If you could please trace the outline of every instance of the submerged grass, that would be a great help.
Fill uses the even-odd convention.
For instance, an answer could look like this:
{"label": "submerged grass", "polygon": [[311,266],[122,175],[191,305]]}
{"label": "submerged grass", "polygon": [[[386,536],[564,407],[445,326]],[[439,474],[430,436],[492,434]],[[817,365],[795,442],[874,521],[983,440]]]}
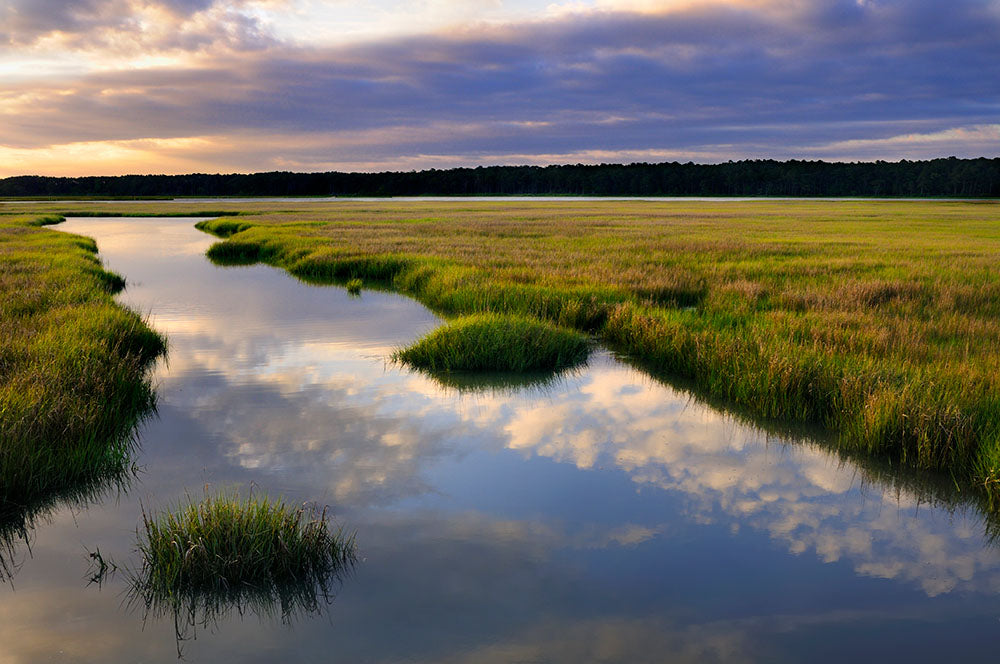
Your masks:
{"label": "submerged grass", "polygon": [[198,502],[189,501],[170,511],[154,514],[144,513],[139,549],[143,559],[142,586],[155,596],[170,597],[201,591],[225,591],[242,586],[271,587],[290,582],[323,585],[327,580],[353,563],[355,556],[354,536],[331,528],[326,510],[307,505],[294,505],[282,500],[256,496],[241,498],[235,493],[221,493]]}
{"label": "submerged grass", "polygon": [[409,347],[394,352],[394,360],[431,372],[480,371],[505,372],[529,372],[556,371],[577,365],[586,360],[589,350],[588,338],[578,332],[521,316],[490,314],[478,314],[458,318],[431,332]]}
{"label": "submerged grass", "polygon": [[279,615],[283,622],[289,622],[298,615],[319,612],[333,600],[335,588],[356,563],[355,537],[331,526],[326,509],[252,495],[242,499],[237,493],[222,492],[198,502],[188,500],[170,511],[153,514],[144,512],[138,545],[142,560],[141,569],[130,571],[129,605],[155,617],[173,616],[179,656],[184,641],[195,636],[197,628],[213,626],[234,611],[242,615],[252,612],[260,616]]}
{"label": "submerged grass", "polygon": [[96,244],[88,238],[48,230],[41,226],[62,221],[60,216],[0,216],[0,512],[16,513],[52,496],[71,491],[130,463],[136,425],[155,408],[155,396],[148,379],[148,368],[166,349],[165,340],[146,325],[143,318],[113,301],[113,294],[125,286],[122,277],[104,270],[96,256]]}
{"label": "submerged grass", "polygon": [[499,396],[507,396],[518,394],[524,396],[533,393],[541,397],[551,394],[552,390],[577,374],[581,367],[570,367],[565,369],[554,371],[550,370],[526,372],[522,371],[464,371],[448,372],[421,370],[425,375],[444,390],[456,392],[461,395],[477,393]]}

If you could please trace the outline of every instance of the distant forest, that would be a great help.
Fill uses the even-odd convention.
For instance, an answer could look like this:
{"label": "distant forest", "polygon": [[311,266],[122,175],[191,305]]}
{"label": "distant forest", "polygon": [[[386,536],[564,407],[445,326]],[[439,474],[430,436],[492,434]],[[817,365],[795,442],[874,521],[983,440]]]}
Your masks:
{"label": "distant forest", "polygon": [[1000,197],[1000,158],[958,159],[953,157],[923,161],[840,163],[817,161],[749,160],[716,164],[668,163],[532,166],[499,166],[406,172],[354,173],[333,172],[317,173],[274,172],[247,174],[131,175],[127,176],[64,178],[33,176],[12,177],[0,180],[1,197],[316,196],[449,196],[502,195],[826,197]]}

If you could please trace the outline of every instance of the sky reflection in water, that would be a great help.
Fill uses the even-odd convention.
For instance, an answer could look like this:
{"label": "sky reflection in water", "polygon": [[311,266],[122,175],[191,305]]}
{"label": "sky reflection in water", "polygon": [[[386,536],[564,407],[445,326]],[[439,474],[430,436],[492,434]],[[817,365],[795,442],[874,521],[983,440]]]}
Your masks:
{"label": "sky reflection in water", "polygon": [[170,619],[144,621],[121,606],[123,583],[87,588],[85,546],[130,561],[141,504],[155,507],[211,486],[243,485],[332,505],[340,521],[357,530],[362,562],[325,615],[287,625],[265,616],[227,619],[184,647],[189,661],[442,661],[446,662],[717,661],[835,661],[861,653],[930,661],[989,652],[999,633],[1000,553],[986,542],[982,519],[972,510],[924,505],[912,492],[881,484],[812,443],[788,443],[747,427],[599,352],[586,368],[537,387],[462,392],[386,362],[390,351],[438,325],[436,317],[406,297],[369,292],[352,299],[343,289],[307,286],[270,267],[216,269],[202,257],[212,238],[195,231],[191,220],[70,220],[62,229],[96,237],[106,263],[131,280],[125,298],[171,338],[170,359],[158,372],[160,415],[145,427],[139,461],[145,471],[127,495],[81,512],[64,509],[38,528],[31,553],[0,602],[0,661],[172,661],[176,656]]}

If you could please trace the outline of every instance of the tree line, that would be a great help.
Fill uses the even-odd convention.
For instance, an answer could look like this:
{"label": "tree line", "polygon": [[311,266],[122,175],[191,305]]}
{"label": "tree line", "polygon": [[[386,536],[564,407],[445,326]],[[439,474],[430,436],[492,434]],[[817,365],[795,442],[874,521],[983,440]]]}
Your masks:
{"label": "tree line", "polygon": [[1000,158],[959,159],[952,157],[922,161],[876,162],[851,162],[747,160],[715,164],[665,163],[529,166],[497,166],[398,172],[361,173],[357,172],[153,175],[133,175],[102,177],[65,177],[19,176],[0,180],[0,197],[13,197],[340,196],[499,195],[818,197],[954,197],[967,198],[1000,197]]}

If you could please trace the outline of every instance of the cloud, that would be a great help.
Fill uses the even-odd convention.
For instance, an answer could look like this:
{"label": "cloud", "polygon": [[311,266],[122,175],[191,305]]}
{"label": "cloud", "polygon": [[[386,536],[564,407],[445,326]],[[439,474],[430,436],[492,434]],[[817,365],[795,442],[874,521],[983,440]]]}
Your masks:
{"label": "cloud", "polygon": [[132,13],[130,3],[126,0],[82,0],[78,2],[68,3],[57,0],[14,0],[4,3],[0,9],[3,41],[13,44],[30,43],[46,35],[57,32],[82,34],[96,28],[112,28],[125,29]]}
{"label": "cloud", "polygon": [[196,52],[213,47],[235,48],[242,50],[261,48],[271,43],[261,20],[250,10],[266,0],[84,0],[80,2],[62,2],[58,0],[8,0],[0,9],[0,51],[29,53],[34,49],[48,51],[55,49],[108,58],[116,55],[120,65],[122,55],[141,56],[160,51]]}
{"label": "cloud", "polygon": [[864,139],[852,139],[834,142],[824,146],[806,149],[825,156],[851,155],[868,157],[890,151],[906,151],[910,154],[916,154],[928,157],[940,156],[957,145],[977,145],[984,154],[1000,154],[1000,123],[953,128],[935,132],[903,134],[886,138]]}
{"label": "cloud", "polygon": [[[168,26],[139,40],[120,25],[137,16],[134,4],[119,18],[109,16],[105,44],[137,43],[148,49],[144,58],[164,54],[156,66],[116,68],[108,65],[82,76],[42,80],[13,79],[0,95],[0,144],[21,167],[6,165],[3,174],[51,169],[62,154],[68,164],[79,164],[81,146],[135,147],[129,141],[192,139],[185,149],[169,143],[139,146],[151,154],[179,155],[170,170],[185,171],[200,159],[222,170],[258,170],[283,165],[300,170],[369,169],[491,163],[689,158],[712,161],[743,157],[899,158],[941,155],[976,156],[989,151],[976,132],[994,123],[1000,106],[1000,16],[990,4],[963,0],[942,11],[939,2],[839,1],[829,2],[688,3],[646,13],[601,7],[517,23],[481,24],[439,32],[335,47],[279,42],[255,12],[216,2],[157,4]],[[72,30],[105,15],[109,2],[93,2],[94,13],[55,12],[49,19],[20,17],[21,23]],[[899,139],[918,135],[939,137],[929,144]]]}

